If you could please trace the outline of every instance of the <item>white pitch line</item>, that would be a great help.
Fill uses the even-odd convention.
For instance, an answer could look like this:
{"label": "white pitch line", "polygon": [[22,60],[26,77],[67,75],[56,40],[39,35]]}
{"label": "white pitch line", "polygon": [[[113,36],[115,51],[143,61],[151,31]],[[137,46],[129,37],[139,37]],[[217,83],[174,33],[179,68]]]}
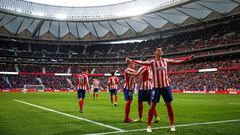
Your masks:
{"label": "white pitch line", "polygon": [[14,101],[25,104],[35,107],[45,110],[52,112],[56,112],[55,113],[70,117],[81,120],[86,121],[90,123],[91,123],[105,127],[116,130],[119,132],[125,131],[124,130],[119,128],[104,124],[90,120],[76,116],[69,114],[61,112],[51,109],[40,106],[26,102],[19,100],[14,99]]}
{"label": "white pitch line", "polygon": [[240,103],[230,103],[228,104],[236,105],[240,105]]}
{"label": "white pitch line", "polygon": [[[236,119],[234,120],[229,120],[219,121],[207,122],[197,123],[183,124],[175,125],[175,127],[186,127],[191,126],[206,125],[217,124],[226,123],[235,122],[239,122],[240,120],[240,119]],[[146,128],[142,129],[135,129],[131,130],[119,131],[111,132],[99,133],[85,134],[88,135],[100,135],[113,134],[124,133],[131,132],[146,131]],[[156,130],[159,129],[163,129],[170,128],[170,126],[165,126],[161,127],[157,127],[151,128]]]}

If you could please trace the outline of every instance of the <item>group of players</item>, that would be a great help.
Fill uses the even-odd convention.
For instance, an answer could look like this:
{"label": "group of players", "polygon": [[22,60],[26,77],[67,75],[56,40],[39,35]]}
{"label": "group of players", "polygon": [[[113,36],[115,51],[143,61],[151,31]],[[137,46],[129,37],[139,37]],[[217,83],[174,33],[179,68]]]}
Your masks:
{"label": "group of players", "polygon": [[[156,48],[154,52],[154,58],[149,60],[145,61],[126,59],[127,67],[124,72],[125,83],[123,88],[124,98],[126,102],[125,105],[125,115],[124,122],[135,122],[133,121],[142,122],[144,117],[142,116],[143,108],[143,103],[144,101],[148,102],[150,108],[148,111],[148,121],[147,132],[152,132],[151,126],[152,122],[157,122],[160,120],[157,114],[156,107],[157,103],[159,103],[161,94],[166,105],[170,122],[170,130],[175,132],[174,120],[174,116],[173,109],[171,103],[173,99],[170,84],[170,80],[167,74],[167,69],[168,63],[179,63],[193,59],[193,56],[171,59],[161,57],[163,56],[162,48]],[[80,111],[82,114],[83,110],[84,98],[87,90],[90,88],[87,74],[84,72],[78,76],[78,94]],[[138,118],[135,120],[129,117],[130,110],[133,98],[134,90],[136,86],[136,79],[137,75],[141,81],[140,87],[138,93]],[[110,94],[111,103],[115,106],[117,106],[117,98],[118,100],[117,91],[117,86],[119,81],[118,77],[114,76],[114,71],[111,76],[108,80],[108,86]],[[98,97],[98,89],[99,81],[96,79],[94,79],[93,84],[94,91],[93,94],[94,99]],[[137,70],[135,68],[136,63],[137,64],[142,66]],[[154,115],[155,119],[152,121]],[[114,95],[114,101],[112,100]]]}

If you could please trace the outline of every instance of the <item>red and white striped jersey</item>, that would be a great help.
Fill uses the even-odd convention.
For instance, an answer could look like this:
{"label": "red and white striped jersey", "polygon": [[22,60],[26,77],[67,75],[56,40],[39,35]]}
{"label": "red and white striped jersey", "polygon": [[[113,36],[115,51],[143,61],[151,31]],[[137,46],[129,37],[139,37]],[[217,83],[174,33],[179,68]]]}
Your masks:
{"label": "red and white striped jersey", "polygon": [[136,72],[134,69],[128,68],[126,70],[125,68],[124,75],[125,79],[124,88],[129,89],[127,90],[131,90],[135,88],[136,80],[135,82],[135,77],[132,75],[128,73],[132,72],[134,72],[132,73]]}
{"label": "red and white striped jersey", "polygon": [[155,59],[154,59],[147,61],[131,60],[131,62],[142,65],[150,66],[153,73],[153,87],[156,88],[161,88],[166,87],[170,85],[167,73],[167,69],[168,63],[180,63],[184,61],[186,61],[190,59],[190,57],[185,57],[183,58],[172,59],[164,58],[160,58],[160,60],[158,61]]}
{"label": "red and white striped jersey", "polygon": [[99,80],[95,79],[93,81],[93,88],[96,89],[94,88],[99,88],[99,84],[100,84]]}
{"label": "red and white striped jersey", "polygon": [[119,78],[115,76],[111,76],[110,78],[109,76],[108,82],[109,86],[109,90],[114,89],[118,89]]}
{"label": "red and white striped jersey", "polygon": [[78,89],[82,89],[87,90],[89,89],[89,84],[88,75],[86,74],[79,74],[78,76],[77,87]]}
{"label": "red and white striped jersey", "polygon": [[151,67],[147,66],[144,66],[140,67],[140,68],[137,73],[139,75],[141,75],[141,83],[140,90],[151,90],[152,88],[153,80],[153,76],[152,72]]}

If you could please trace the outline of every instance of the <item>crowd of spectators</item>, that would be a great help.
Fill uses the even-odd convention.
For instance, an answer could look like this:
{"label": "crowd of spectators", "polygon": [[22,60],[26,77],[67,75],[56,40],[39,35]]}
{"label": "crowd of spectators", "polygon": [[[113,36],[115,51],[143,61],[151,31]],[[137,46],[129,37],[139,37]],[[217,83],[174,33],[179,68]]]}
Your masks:
{"label": "crowd of spectators", "polygon": [[42,76],[41,78],[42,82],[46,89],[57,90],[65,89],[66,90],[71,90],[76,88],[76,84],[72,84],[72,81],[68,81],[68,79],[71,80],[68,78],[72,78],[73,77],[58,76],[52,77],[54,76]]}
{"label": "crowd of spectators", "polygon": [[11,87],[7,82],[9,81],[5,80],[8,78],[6,76],[2,75],[0,75],[1,79],[0,77],[0,89],[11,89]]}
{"label": "crowd of spectators", "polygon": [[186,63],[178,64],[169,65],[168,68],[169,71],[180,71],[196,69],[200,69],[215,68],[220,68],[235,67],[240,66],[240,59],[239,57],[233,58],[226,58],[218,57],[213,60],[206,60],[202,59],[201,61],[190,62]]}
{"label": "crowd of spectators", "polygon": [[173,88],[173,89],[184,90],[220,90],[235,89],[240,90],[240,71],[238,70],[228,71],[210,72],[198,73],[178,74],[173,74],[168,77],[171,79],[171,84]]}
{"label": "crowd of spectators", "polygon": [[201,29],[193,30],[189,32],[173,34],[169,37],[166,37],[158,39],[145,41],[138,43],[133,43],[111,44],[93,44],[95,45],[67,44],[68,43],[58,45],[55,43],[47,43],[49,44],[41,43],[32,43],[26,42],[24,45],[24,42],[1,41],[0,49],[5,49],[5,53],[0,55],[7,54],[6,50],[9,50],[9,54],[13,54],[11,51],[15,50],[18,56],[27,56],[50,57],[55,57],[70,58],[68,57],[77,58],[89,58],[112,57],[121,57],[142,56],[151,55],[154,48],[158,47],[162,47],[165,54],[172,53],[181,52],[189,50],[194,50],[202,48],[206,48],[215,46],[219,46],[227,44],[232,43],[240,42],[240,24],[238,19],[233,21],[227,22],[214,25],[205,26]]}
{"label": "crowd of spectators", "polygon": [[20,64],[22,65],[17,65],[17,66],[19,70],[19,72],[41,72],[39,73],[43,72],[43,69],[41,65],[36,65],[38,64],[33,65],[29,64]]}
{"label": "crowd of spectators", "polygon": [[[223,90],[231,88],[240,89],[240,70],[233,70],[231,71],[205,72],[203,73],[188,73],[170,74],[171,83],[174,89],[189,90],[201,90],[205,89],[210,90]],[[59,89],[75,89],[76,85],[76,78],[72,77],[51,76],[23,75],[1,75],[0,82],[1,82],[0,89],[13,89],[22,88],[26,85],[44,85],[45,88],[54,90]],[[75,74],[77,73],[81,73],[82,69],[88,69],[89,74],[103,74],[110,73],[113,71],[118,74],[123,74],[126,65],[116,66],[79,66],[57,65],[48,65],[50,66],[42,65],[34,65],[20,64],[16,65],[10,64],[0,64],[1,71],[8,71],[16,72],[16,68],[23,72],[39,72],[43,73],[45,68],[45,73],[71,73]],[[208,59],[202,59],[195,61],[179,64],[168,65],[168,71],[181,71],[197,69],[218,68],[240,67],[240,60],[239,56],[227,56],[225,57],[219,57]],[[107,77],[97,77],[101,82],[101,87],[106,89],[107,85]],[[123,77],[121,77],[119,86],[121,90],[122,86],[123,88],[124,81]],[[90,76],[90,83],[96,77]],[[136,67],[137,70],[140,67]]]}
{"label": "crowd of spectators", "polygon": [[16,72],[15,66],[13,64],[1,63],[0,64],[0,71],[3,72]]}
{"label": "crowd of spectators", "polygon": [[[126,67],[126,64],[115,65],[107,66],[105,65],[93,66],[63,65],[48,65],[28,64],[13,64],[1,63],[0,66],[0,71],[11,72],[30,72],[51,73],[71,73],[75,74],[80,73],[83,69],[87,69],[89,73],[96,74],[100,74],[111,73],[112,71],[120,73],[124,73],[123,72]],[[239,56],[216,56],[218,57],[213,57],[208,59],[206,58],[201,58],[193,61],[177,64],[169,64],[168,69],[168,71],[181,71],[197,69],[218,68],[222,68],[235,67],[240,66],[240,60]]]}
{"label": "crowd of spectators", "polygon": [[[230,71],[226,71],[210,72],[195,73],[173,74],[169,75],[169,77],[171,81],[171,85],[173,89],[184,90],[220,90],[235,89],[240,90],[240,71],[238,70],[234,70]],[[1,75],[0,83],[1,81],[0,89],[15,89],[24,88],[24,85],[42,85],[46,88],[44,89],[59,90],[72,90],[76,89],[76,84],[77,80],[75,77],[53,76],[41,76],[23,75],[17,76],[9,75],[5,76]],[[106,90],[108,81],[108,77],[89,77],[90,84],[92,84],[94,78],[98,78],[100,81],[100,87]],[[119,89],[123,88],[124,81],[124,77],[120,77]],[[7,77],[9,81],[9,83],[8,84],[6,80]]]}
{"label": "crowd of spectators", "polygon": [[45,66],[45,70],[46,72],[55,73],[68,73],[69,66],[64,66],[66,65],[61,66],[51,65],[47,65]]}
{"label": "crowd of spectators", "polygon": [[[12,89],[24,88],[25,85],[41,85],[40,81],[36,78],[41,78],[37,76],[32,75],[34,76],[24,75],[19,76],[17,75],[9,75],[4,77],[6,78],[5,80],[3,76],[1,79],[3,79],[5,81],[5,85],[6,84]],[[8,84],[6,80],[10,81],[9,82]]]}

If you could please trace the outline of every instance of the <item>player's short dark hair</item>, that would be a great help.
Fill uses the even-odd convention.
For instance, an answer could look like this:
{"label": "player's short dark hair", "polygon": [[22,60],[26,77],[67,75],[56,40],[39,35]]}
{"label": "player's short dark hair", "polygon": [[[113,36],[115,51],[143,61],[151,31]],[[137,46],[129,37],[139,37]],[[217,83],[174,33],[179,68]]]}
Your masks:
{"label": "player's short dark hair", "polygon": [[157,47],[156,47],[154,51],[155,51],[159,48],[162,50],[162,47]]}
{"label": "player's short dark hair", "polygon": [[82,69],[82,72],[88,72],[88,70],[86,69]]}

